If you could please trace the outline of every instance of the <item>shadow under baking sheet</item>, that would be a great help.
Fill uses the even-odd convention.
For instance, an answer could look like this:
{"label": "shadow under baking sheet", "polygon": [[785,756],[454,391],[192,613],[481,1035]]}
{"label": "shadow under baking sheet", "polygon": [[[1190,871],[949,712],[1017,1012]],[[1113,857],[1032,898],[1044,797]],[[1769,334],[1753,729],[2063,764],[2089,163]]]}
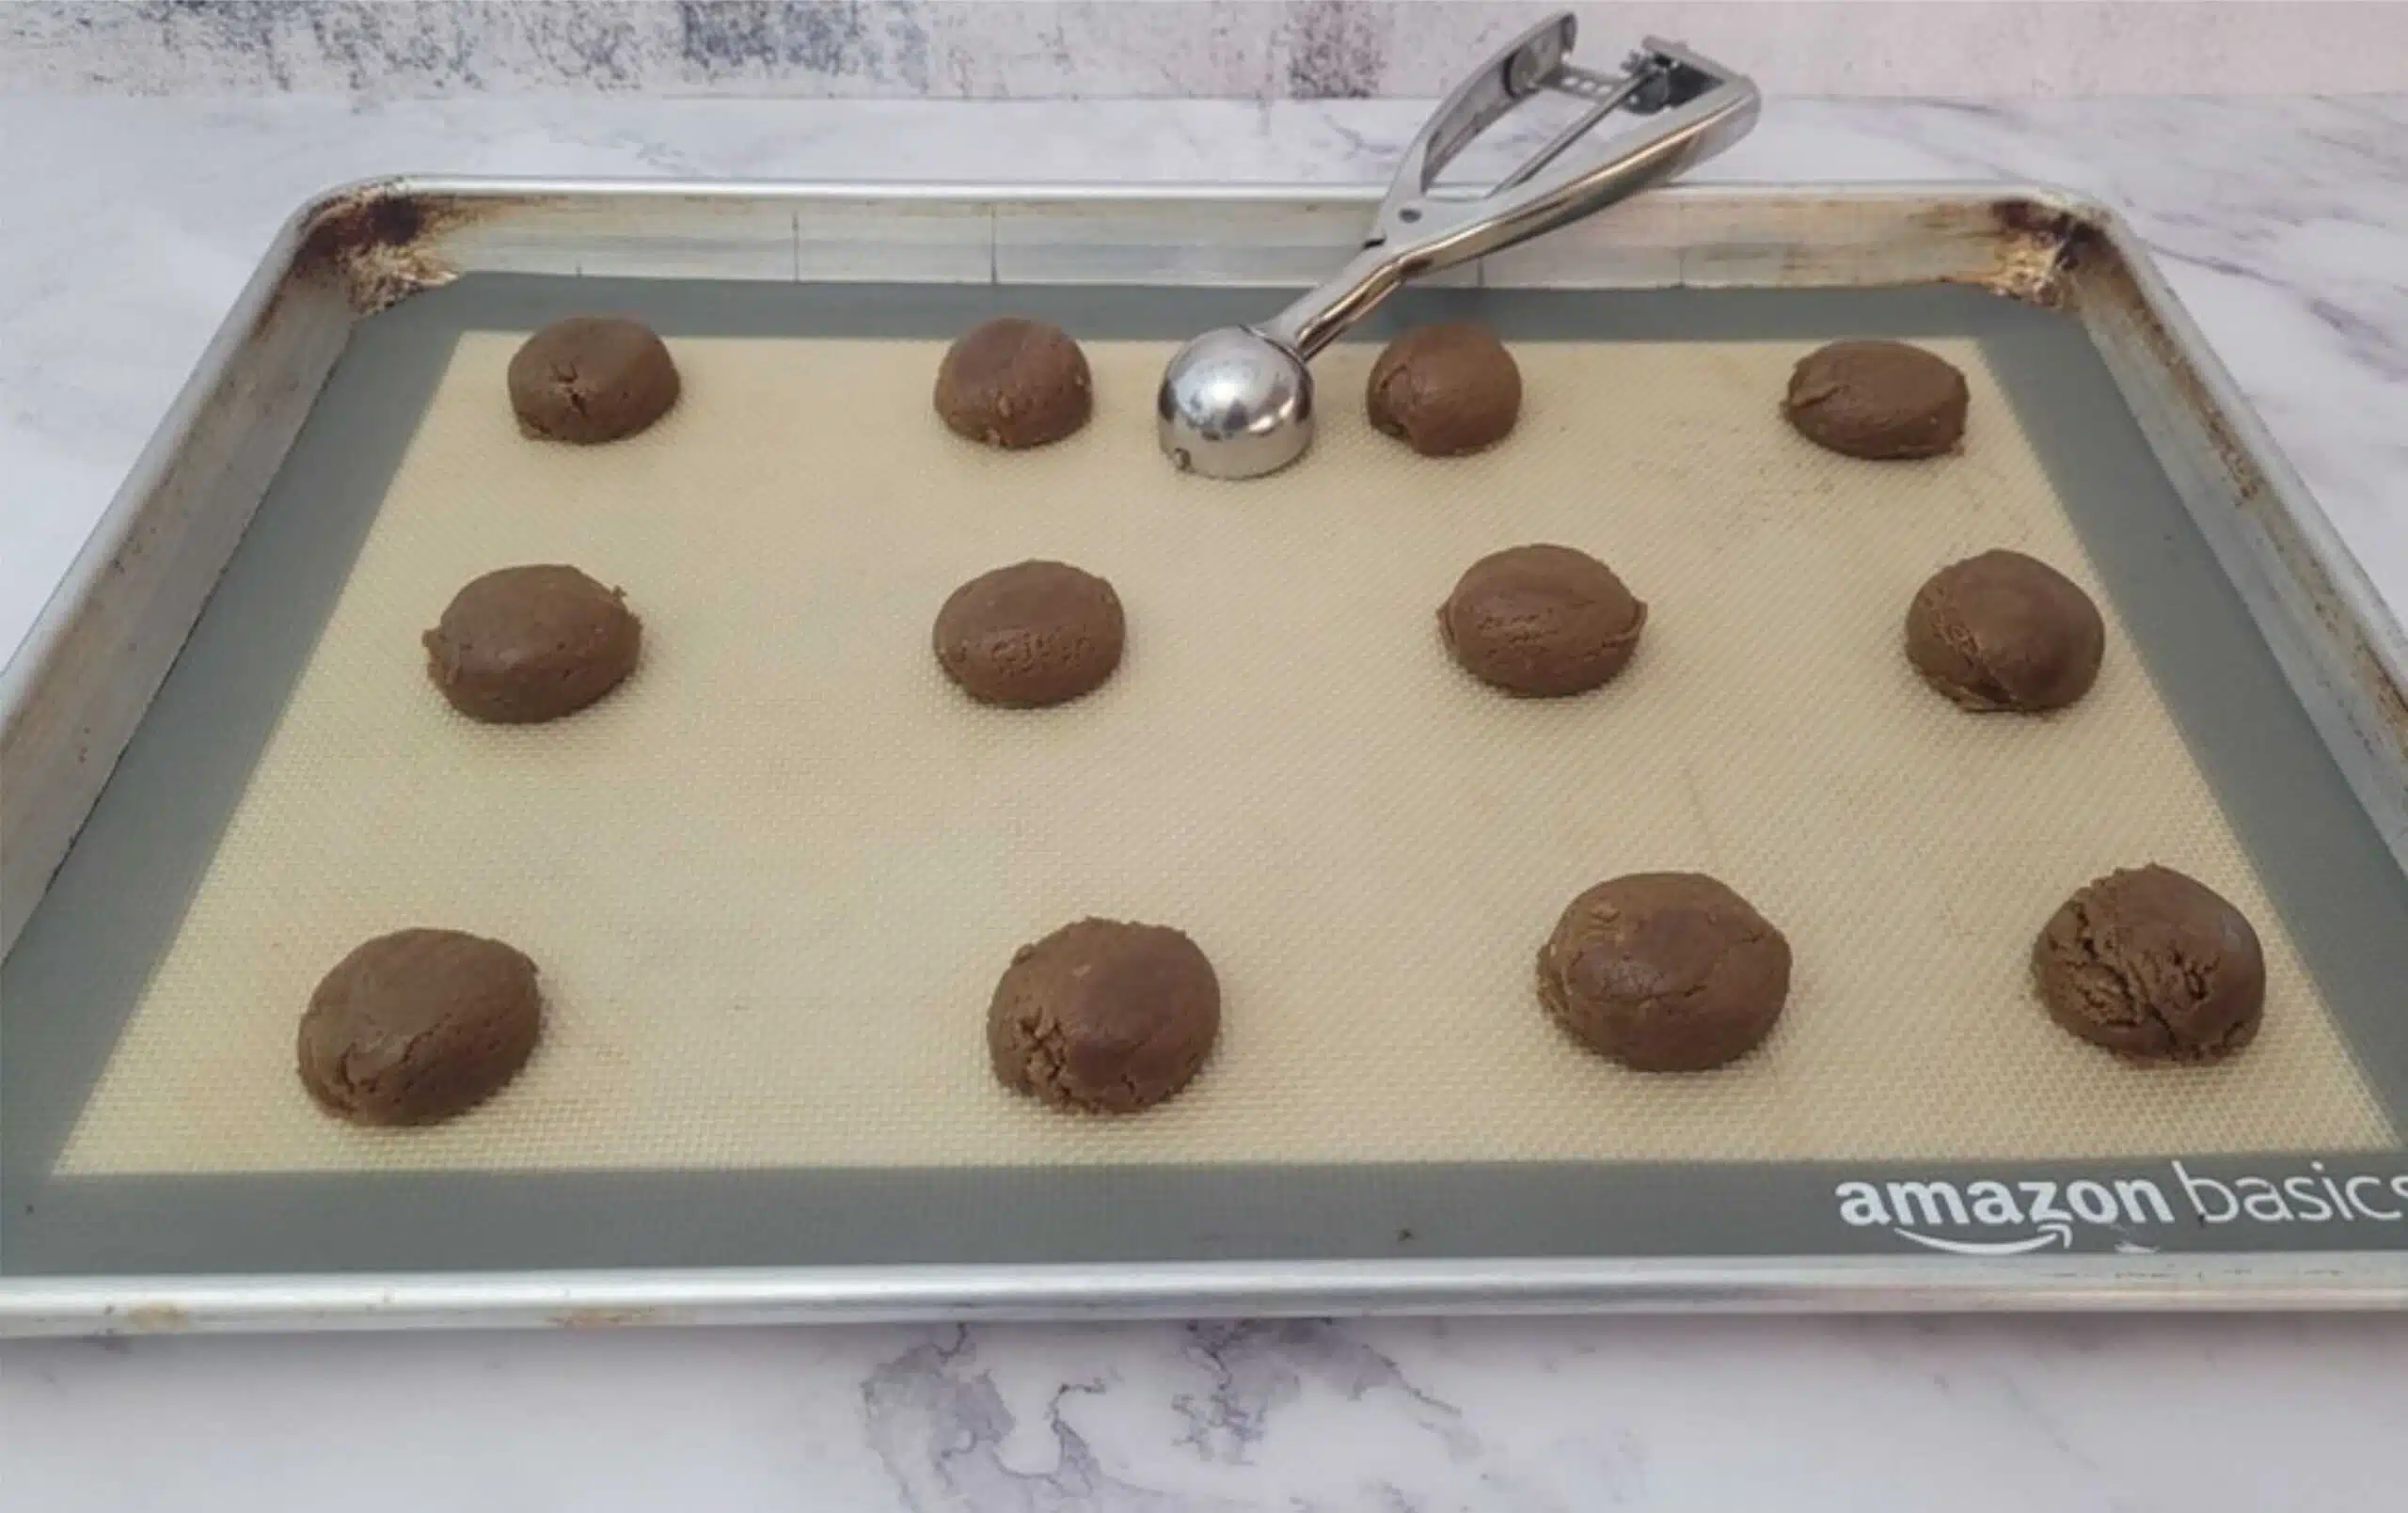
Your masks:
{"label": "shadow under baking sheet", "polygon": [[[1259,315],[1275,302],[1263,291],[710,284],[476,276],[416,298],[360,325],[198,624],[43,902],[0,972],[0,1273],[25,1275],[736,1265],[1895,1253],[1904,1230],[1956,1245],[2322,1250],[2408,1247],[2408,1180],[2396,1139],[2408,1112],[2408,882],[2354,801],[2076,323],[1966,289],[1826,292],[1414,291],[1362,335],[1441,315],[1476,316],[1513,342],[1813,341],[1844,336],[1973,339],[2015,409],[2099,575],[2393,1131],[2385,1149],[2156,1155],[2100,1160],[1883,1162],[1512,1161],[685,1170],[175,1174],[62,1172],[60,1158],[145,988],[198,891],[460,337],[603,307],[641,314],[669,337],[943,338],[1004,310],[1054,317],[1089,339],[1166,339]],[[2059,1240],[2037,1188],[2068,1217]]]}

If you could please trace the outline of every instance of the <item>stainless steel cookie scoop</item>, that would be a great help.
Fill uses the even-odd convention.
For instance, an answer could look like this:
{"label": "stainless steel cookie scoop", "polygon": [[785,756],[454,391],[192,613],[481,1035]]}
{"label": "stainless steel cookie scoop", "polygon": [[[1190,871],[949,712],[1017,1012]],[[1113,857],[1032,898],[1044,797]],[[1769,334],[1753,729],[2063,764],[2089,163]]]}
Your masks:
{"label": "stainless steel cookie scoop", "polygon": [[[1414,139],[1360,252],[1333,276],[1261,325],[1209,331],[1181,347],[1165,370],[1157,400],[1159,444],[1178,467],[1212,478],[1242,479],[1267,475],[1293,462],[1310,447],[1314,430],[1313,384],[1307,361],[1408,279],[1507,247],[1591,214],[1700,163],[1744,136],[1757,118],[1761,96],[1750,79],[1675,44],[1649,38],[1618,76],[1592,72],[1569,62],[1577,23],[1566,12],[1535,26],[1455,89]],[[1589,101],[1589,108],[1492,189],[1478,197],[1434,197],[1434,180],[1463,150],[1521,103],[1545,90]],[[1657,118],[1602,161],[1547,175],[1557,159],[1610,115],[1624,109]]]}

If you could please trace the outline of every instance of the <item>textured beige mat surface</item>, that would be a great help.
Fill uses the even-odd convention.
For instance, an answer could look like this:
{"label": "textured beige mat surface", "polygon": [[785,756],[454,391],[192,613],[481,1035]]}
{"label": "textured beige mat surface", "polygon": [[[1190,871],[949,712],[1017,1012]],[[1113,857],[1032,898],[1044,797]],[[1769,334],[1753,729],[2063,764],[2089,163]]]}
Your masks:
{"label": "textured beige mat surface", "polygon": [[[519,438],[501,395],[510,335],[465,338],[213,864],[61,1158],[71,1173],[1671,1158],[2054,1157],[2387,1144],[2391,1135],[2112,609],[2106,670],[2088,701],[2049,720],[1968,717],[1920,686],[1898,654],[1902,607],[1929,570],[1984,547],[2015,546],[2096,582],[2028,443],[1971,343],[1933,342],[1972,380],[1972,432],[1962,456],[1885,467],[1821,454],[1787,432],[1773,406],[1798,344],[1522,345],[1529,402],[1518,434],[1484,458],[1432,463],[1368,432],[1358,401],[1368,348],[1323,359],[1324,435],[1305,465],[1244,487],[1176,478],[1154,453],[1149,404],[1164,345],[1096,344],[1097,421],[1054,449],[999,456],[950,438],[928,413],[935,343],[681,339],[682,406],[640,440],[584,450]],[[1798,961],[1789,1012],[1763,1051],[1720,1074],[1650,1080],[1574,1050],[1543,1019],[1530,986],[1533,954],[1570,895],[1608,875],[1669,867],[1716,873],[1786,931]],[[447,1127],[398,1133],[347,1129],[315,1111],[293,1073],[293,1023],[318,976],[361,938],[414,922],[500,935],[540,962],[550,1018],[533,1064],[501,1097]],[[987,996],[1014,946],[1085,912],[1180,925],[1223,974],[1226,1038],[1188,1095],[1118,1123],[1053,1116],[993,1085],[980,1033]],[[2028,995],[2030,938],[2069,889],[2112,867],[2153,859],[2200,875],[2256,920],[2271,959],[2267,1028],[2245,1056],[2216,1068],[2135,1070],[2055,1031]],[[424,681],[418,636],[467,577],[506,563],[558,560],[623,587],[646,625],[639,672],[603,705],[553,727],[488,730],[453,716]],[[1525,541],[1562,541],[1604,557],[1653,607],[1637,662],[1601,694],[1550,704],[1502,700],[1459,673],[1439,651],[1432,611],[1476,556]],[[1033,555],[1069,559],[1115,581],[1131,619],[1127,661],[1100,695],[1051,713],[984,711],[942,681],[927,647],[934,609],[960,579]]]}

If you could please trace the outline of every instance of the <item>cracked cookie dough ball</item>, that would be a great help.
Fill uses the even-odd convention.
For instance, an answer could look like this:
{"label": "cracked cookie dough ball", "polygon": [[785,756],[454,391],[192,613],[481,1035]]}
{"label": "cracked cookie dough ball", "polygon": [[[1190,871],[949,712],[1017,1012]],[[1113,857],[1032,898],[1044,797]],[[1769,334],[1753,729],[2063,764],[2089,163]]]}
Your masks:
{"label": "cracked cookie dough ball", "polygon": [[1842,340],[1818,349],[1796,364],[1782,410],[1798,433],[1830,450],[1864,460],[1924,459],[1956,449],[1964,433],[1969,398],[1963,374],[1943,359],[1909,344],[1885,340]]}
{"label": "cracked cookie dough ball", "polygon": [[1486,327],[1469,323],[1448,323],[1418,327],[1393,340],[1376,360],[1368,382],[1367,407],[1370,422],[1382,433],[1406,441],[1415,451],[1431,457],[1474,453],[1497,443],[1514,428],[1521,402],[1522,384],[1517,365],[1506,348]]}
{"label": "cracked cookie dough ball", "polygon": [[2043,712],[2069,706],[2089,692],[2103,658],[2105,629],[2097,606],[2082,589],[2046,563],[2013,551],[1992,550],[1943,568],[1925,583],[1910,603],[1905,621],[1905,649],[1909,662],[1932,687],[1959,705],[1973,712]]}
{"label": "cracked cookie dough ball", "polygon": [[619,685],[637,665],[642,627],[617,591],[565,565],[528,565],[497,570],[471,581],[455,595],[436,627],[423,635],[431,679],[452,705],[465,716],[490,723],[534,723],[557,718],[590,705]]}
{"label": "cracked cookie dough ball", "polygon": [[355,949],[322,980],[299,1023],[299,1077],[313,1098],[328,1112],[356,1123],[379,1126],[423,1125],[450,1118],[484,1100],[509,1082],[527,1062],[538,1038],[542,1016],[536,968],[527,956],[504,943],[452,930],[414,928],[376,938]]}
{"label": "cracked cookie dough ball", "polygon": [[1699,1071],[1719,1066],[1752,1050],[1769,1034],[1782,1009],[1789,985],[1792,954],[1784,937],[1736,892],[1712,877],[1692,874],[1637,874],[1611,879],[1580,893],[1566,909],[1538,957],[1538,993],[1550,1017],[1583,1045],[1638,1071]]}
{"label": "cracked cookie dough ball", "polygon": [[955,341],[943,358],[935,384],[934,407],[946,428],[969,439],[1009,449],[1037,448],[1067,438],[1086,423],[1092,409],[1092,382],[1086,359],[1073,338],[1050,323],[1020,318],[1000,318],[978,324]]}
{"label": "cracked cookie dough ball", "polygon": [[2035,944],[2032,960],[2036,985],[2051,1017],[2064,1030],[2125,1056],[2152,1061],[2200,1062],[2218,1060],[2247,1046],[2261,1023],[2266,974],[2260,941],[2244,915],[2208,887],[2175,870],[2150,865],[2109,874],[2075,892],[2046,923]]}
{"label": "cracked cookie dough ball", "polygon": [[1529,697],[1561,697],[1595,689],[1623,670],[1636,651],[1648,610],[1604,563],[1577,550],[1559,545],[1530,544],[1483,557],[1465,573],[1437,614],[1442,639],[1456,662],[1481,680],[1512,694]]}
{"label": "cracked cookie dough ball", "polygon": [[1088,919],[1069,925],[1017,952],[995,989],[989,1015],[988,1037],[992,1067],[1004,1085],[1060,1109],[1129,1113],[1161,1103],[1183,1089],[1203,1064],[1216,1037],[1222,1005],[1216,975],[1203,953],[1183,933],[1162,926]]}
{"label": "cracked cookie dough ball", "polygon": [[950,595],[937,616],[932,638],[935,655],[949,679],[980,702],[1016,708],[1050,706],[1076,699],[1100,686],[1117,670],[1125,643],[1125,618],[1120,601],[1107,580],[1059,561],[1033,560],[991,571],[967,582]]}
{"label": "cracked cookie dough ball", "polygon": [[672,408],[680,395],[680,378],[665,345],[648,326],[630,319],[588,316],[564,319],[536,331],[515,355],[508,368],[508,389],[523,433],[531,436],[583,445],[611,442],[646,430]]}

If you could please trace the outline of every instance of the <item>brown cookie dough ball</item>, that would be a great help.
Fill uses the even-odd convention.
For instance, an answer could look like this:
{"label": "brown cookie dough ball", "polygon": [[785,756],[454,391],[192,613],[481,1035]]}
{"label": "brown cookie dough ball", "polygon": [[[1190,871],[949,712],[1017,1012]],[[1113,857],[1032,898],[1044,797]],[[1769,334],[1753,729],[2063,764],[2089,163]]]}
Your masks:
{"label": "brown cookie dough ball", "polygon": [[1483,557],[1465,572],[1437,614],[1441,637],[1455,660],[1475,677],[1514,695],[1558,698],[1594,689],[1620,673],[1635,653],[1648,610],[1604,563],[1577,550],[1559,545],[1530,544]]}
{"label": "brown cookie dough ball", "polygon": [[938,612],[932,638],[936,657],[948,677],[972,697],[984,703],[1021,708],[1048,706],[1075,699],[1101,686],[1118,666],[1125,640],[1125,612],[1108,581],[1064,563],[1034,559],[989,572],[957,588]]}
{"label": "brown cookie dough ball", "polygon": [[2262,948],[2250,922],[2225,899],[2199,882],[2166,867],[2151,865],[2115,872],[2076,891],[2046,923],[2032,954],[2035,981],[2049,1014],[2062,1028],[2085,1040],[2131,1057],[2156,1061],[2208,1062],[2231,1054],[2252,1041],[2261,1022],[2266,977]]}
{"label": "brown cookie dough ball", "polygon": [[1377,358],[1368,381],[1367,406],[1370,422],[1382,433],[1405,440],[1417,453],[1449,457],[1479,451],[1501,440],[1516,424],[1522,395],[1521,376],[1511,354],[1486,327],[1468,323],[1449,323],[1418,327],[1393,340]]}
{"label": "brown cookie dough ball", "polygon": [[1670,1072],[1707,1070],[1743,1056],[1766,1038],[1782,1010],[1789,984],[1791,954],[1784,937],[1738,894],[1714,878],[1696,874],[1637,874],[1601,883],[1577,896],[1566,909],[1538,957],[1538,992],[1552,1019],[1586,1046],[1635,1070]]}
{"label": "brown cookie dough ball", "polygon": [[1784,416],[1800,434],[1828,449],[1854,457],[1877,460],[1926,458],[1954,449],[1963,436],[1969,398],[1964,376],[1949,363],[1919,348],[1888,340],[1842,340],[1820,348],[1796,364],[1782,406]]}
{"label": "brown cookie dough ball", "polygon": [[1006,449],[1030,449],[1056,442],[1077,432],[1090,417],[1092,402],[1090,370],[1082,350],[1067,333],[1049,323],[1019,318],[999,318],[975,326],[954,342],[943,359],[935,383],[934,407],[947,428],[969,439]]}
{"label": "brown cookie dough ball", "polygon": [[2079,701],[2094,684],[2102,660],[2105,630],[2098,607],[2081,588],[2045,563],[2013,551],[1992,550],[1942,568],[1923,585],[1910,603],[1905,621],[1905,649],[1909,662],[1932,687],[1969,711],[2038,712],[2058,709]]}
{"label": "brown cookie dough ball", "polygon": [[590,705],[616,686],[637,665],[641,635],[640,622],[625,606],[621,593],[565,565],[529,565],[498,570],[474,579],[455,595],[436,627],[423,635],[431,679],[455,710],[490,723],[531,723],[553,719]]}
{"label": "brown cookie dough ball", "polygon": [[1180,1091],[1200,1068],[1215,1039],[1220,1017],[1220,992],[1215,972],[1202,952],[1183,933],[1164,927],[1087,918],[1018,950],[995,990],[989,1013],[988,1036],[992,1067],[1002,1083],[1056,1108],[1126,1113],[1156,1105]]}
{"label": "brown cookie dough ball", "polygon": [[352,951],[320,982],[298,1025],[299,1075],[308,1091],[325,1111],[356,1123],[383,1126],[430,1124],[464,1111],[502,1088],[526,1063],[538,1038],[542,1013],[536,969],[528,957],[504,943],[456,931],[417,928],[379,937]]}
{"label": "brown cookie dough ball", "polygon": [[508,387],[522,431],[531,436],[578,444],[599,444],[643,432],[671,409],[680,394],[680,377],[662,340],[643,323],[624,318],[575,317],[554,323],[534,333],[515,355],[508,368]]}

